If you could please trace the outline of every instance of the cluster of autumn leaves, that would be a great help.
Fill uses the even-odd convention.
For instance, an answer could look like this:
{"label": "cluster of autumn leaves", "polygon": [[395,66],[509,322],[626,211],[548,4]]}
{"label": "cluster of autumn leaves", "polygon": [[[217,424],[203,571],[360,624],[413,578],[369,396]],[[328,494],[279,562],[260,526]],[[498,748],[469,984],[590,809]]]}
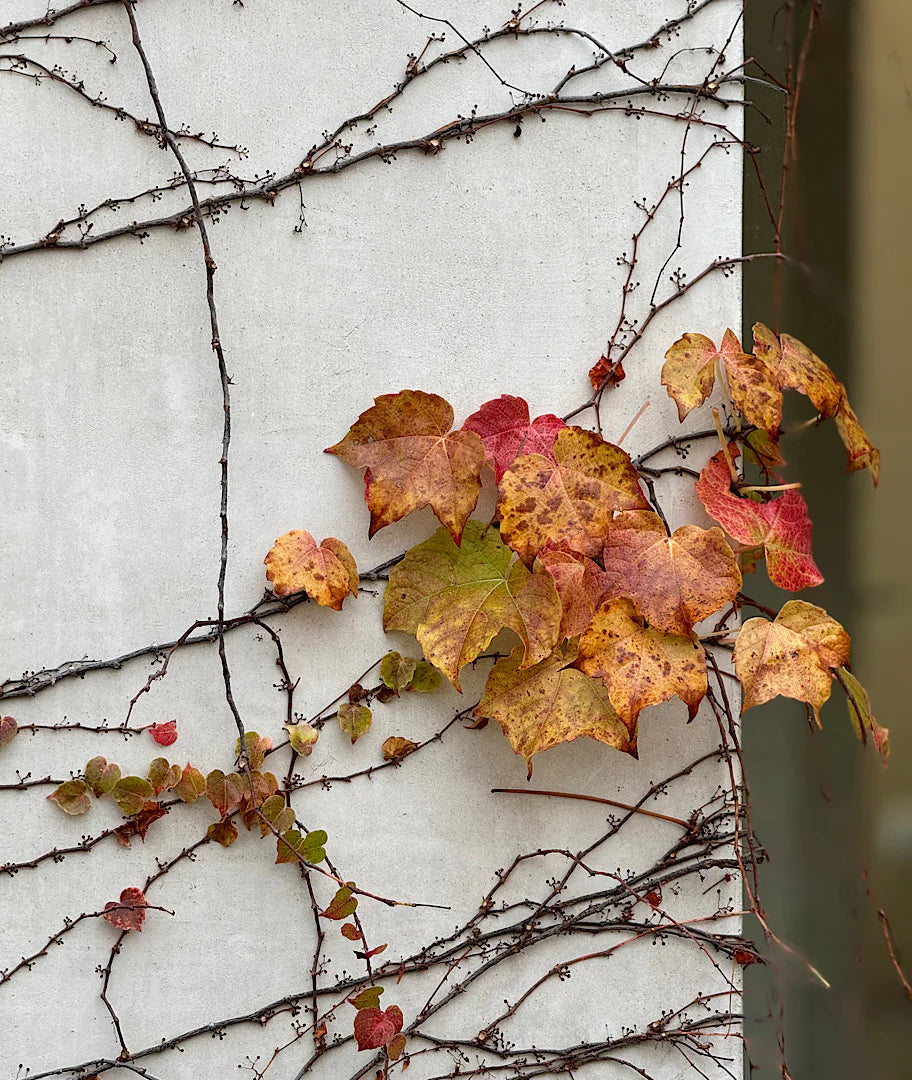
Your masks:
{"label": "cluster of autumn leaves", "polygon": [[[598,435],[548,414],[532,419],[526,401],[507,394],[486,403],[455,431],[452,407],[439,395],[413,390],[379,396],[329,452],[365,472],[365,497],[371,516],[370,535],[420,508],[430,507],[443,527],[410,550],[390,573],[384,601],[383,628],[415,634],[426,658],[459,690],[461,669],[479,657],[504,628],[514,631],[520,644],[494,664],[475,715],[498,721],[515,751],[530,764],[532,755],[585,734],[635,756],[639,713],[645,708],[678,696],[692,718],[708,690],[707,660],[696,625],[720,612],[718,631],[737,604],[744,570],[763,557],[772,582],[793,592],[823,581],[811,554],[811,521],[797,485],[782,485],[773,471],[783,460],[779,451],[783,389],[794,389],[810,398],[821,420],[832,416],[848,451],[848,469],[869,468],[876,484],[880,458],[851,409],[845,389],[822,360],[800,342],[756,324],[754,352],[746,353],[730,329],[719,347],[702,334],[686,334],[668,350],[661,378],[683,419],[709,396],[717,379],[730,404],[735,428],[695,482],[697,494],[719,527],[684,526],[672,532],[644,494],[638,471],[627,452]],[[850,715],[862,739],[870,732],[885,757],[887,732],[876,724],[863,690],[848,670],[849,637],[840,625],[814,604],[792,599],[774,619],[749,619],[734,639],[735,669],[743,687],[743,710],[782,694],[806,702],[815,714],[829,696],[834,676],[846,691]],[[358,570],[346,545],[331,537],[318,545],[310,534],[297,529],[278,539],[266,558],[267,577],[280,597],[304,590],[319,603],[338,609],[358,588]],[[499,494],[493,522],[470,520],[489,466]],[[737,470],[742,454],[765,472],[766,488],[745,487]]]}

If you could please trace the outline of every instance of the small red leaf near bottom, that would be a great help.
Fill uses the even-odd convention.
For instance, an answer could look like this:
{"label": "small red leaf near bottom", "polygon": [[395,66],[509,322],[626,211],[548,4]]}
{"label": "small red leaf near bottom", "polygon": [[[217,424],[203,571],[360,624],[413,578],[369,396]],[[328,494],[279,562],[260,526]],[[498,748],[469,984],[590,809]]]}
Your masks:
{"label": "small red leaf near bottom", "polygon": [[145,897],[141,889],[134,887],[128,887],[121,892],[119,902],[108,902],[105,906],[103,918],[118,929],[141,931],[145,916],[145,909],[148,905]]}

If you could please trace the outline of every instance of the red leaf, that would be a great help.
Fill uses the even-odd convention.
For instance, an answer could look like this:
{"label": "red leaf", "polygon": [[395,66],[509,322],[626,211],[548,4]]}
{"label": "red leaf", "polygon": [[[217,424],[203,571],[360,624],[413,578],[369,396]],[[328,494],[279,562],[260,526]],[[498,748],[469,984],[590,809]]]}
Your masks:
{"label": "red leaf", "polygon": [[496,479],[499,484],[504,472],[518,455],[536,453],[554,461],[552,450],[557,432],[566,426],[562,420],[552,414],[546,414],[531,421],[528,404],[523,398],[505,394],[482,405],[478,411],[466,419],[462,429],[474,431],[481,436],[488,458],[493,464]]}
{"label": "red leaf", "polygon": [[[744,544],[764,547],[770,580],[783,589],[794,591],[821,584],[824,579],[811,556],[811,523],[805,501],[797,490],[790,490],[766,503],[760,503],[734,494],[730,489],[731,477],[724,452],[720,451],[706,465],[695,485],[697,493],[708,513],[723,526],[732,537]],[[740,452],[733,442],[728,448],[734,462]]]}
{"label": "red leaf", "polygon": [[153,802],[147,808],[142,810],[122,825],[113,830],[121,846],[130,847],[130,841],[133,836],[138,836],[144,841],[146,833],[153,822],[168,814],[168,810],[161,803]]}
{"label": "red leaf", "polygon": [[354,1022],[354,1034],[360,1051],[380,1048],[392,1042],[402,1029],[404,1016],[398,1006],[393,1005],[384,1010],[377,1008],[362,1009],[356,1014]]}
{"label": "red leaf", "polygon": [[134,887],[128,887],[121,892],[119,902],[108,902],[105,906],[103,918],[118,929],[141,931],[145,916],[145,909],[148,905],[142,890]]}
{"label": "red leaf", "polygon": [[177,727],[177,722],[173,720],[162,723],[154,723],[147,729],[154,741],[160,745],[165,746],[171,745],[176,741],[178,736]]}

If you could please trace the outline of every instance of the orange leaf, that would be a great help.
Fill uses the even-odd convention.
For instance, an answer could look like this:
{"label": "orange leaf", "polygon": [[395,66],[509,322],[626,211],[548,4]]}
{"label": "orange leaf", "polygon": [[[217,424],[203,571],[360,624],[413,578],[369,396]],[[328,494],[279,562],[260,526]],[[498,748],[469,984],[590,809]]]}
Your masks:
{"label": "orange leaf", "polygon": [[480,473],[485,461],[485,448],[479,435],[473,431],[450,431],[454,417],[452,408],[442,397],[416,390],[406,390],[376,397],[374,406],[363,412],[344,439],[325,451],[339,456],[354,468],[365,468],[365,497],[371,512],[370,537],[380,529],[425,506],[430,507],[458,545],[464,525],[477,501],[481,486]]}
{"label": "orange leaf", "polygon": [[638,476],[627,454],[595,433],[569,426],[558,433],[553,447],[554,461],[537,454],[521,455],[505,472],[501,482],[498,508],[504,541],[529,565],[546,546],[560,545],[592,557],[599,555],[614,511],[649,507],[639,486]]}
{"label": "orange leaf", "polygon": [[400,736],[393,736],[386,739],[382,745],[382,755],[385,761],[400,761],[413,752],[418,749],[418,745],[413,741]]}
{"label": "orange leaf", "polygon": [[332,537],[325,539],[318,547],[312,535],[304,530],[293,530],[278,538],[264,560],[267,580],[273,583],[275,595],[280,597],[303,591],[320,605],[341,610],[344,599],[349,595],[357,596],[359,580],[356,564],[347,547],[343,542]]}
{"label": "orange leaf", "polygon": [[851,406],[843,388],[839,405],[835,415],[835,423],[848,455],[847,471],[850,472],[865,468],[870,469],[874,486],[879,485],[881,453],[870,441]]}
{"label": "orange leaf", "polygon": [[787,334],[783,334],[777,339],[776,335],[761,322],[753,326],[754,353],[768,369],[779,387],[790,387],[809,397],[817,410],[824,417],[833,416],[838,408],[842,390],[841,385],[827,365],[801,342]]}
{"label": "orange leaf", "polygon": [[619,515],[611,525],[604,552],[604,599],[609,600],[624,597],[631,599],[639,612],[652,626],[672,634],[688,634],[696,623],[734,600],[742,584],[742,577],[734,555],[721,529],[684,525],[669,537],[659,516],[652,511],[635,511]]}

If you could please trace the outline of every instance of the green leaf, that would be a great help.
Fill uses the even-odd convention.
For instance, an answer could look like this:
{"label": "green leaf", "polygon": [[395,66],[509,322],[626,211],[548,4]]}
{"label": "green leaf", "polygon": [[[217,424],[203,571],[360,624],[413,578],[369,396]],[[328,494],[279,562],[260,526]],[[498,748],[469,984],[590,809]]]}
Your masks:
{"label": "green leaf", "polygon": [[0,748],[10,743],[18,733],[18,725],[15,719],[11,716],[4,716],[0,718]]}
{"label": "green leaf", "polygon": [[290,829],[277,839],[277,854],[276,863],[288,863],[297,862],[302,859],[309,863],[316,865],[326,857],[324,846],[328,835],[322,830],[316,830],[303,836],[297,829]]}
{"label": "green leaf", "polygon": [[367,706],[344,703],[338,709],[339,722],[342,731],[349,735],[353,744],[369,730],[372,722],[372,712]]}
{"label": "green leaf", "polygon": [[310,756],[319,736],[319,731],[307,722],[294,725],[286,725],[286,729],[292,749],[298,754],[304,756]]}
{"label": "green leaf", "polygon": [[332,920],[345,920],[353,914],[358,905],[357,897],[353,895],[354,882],[350,882],[339,888],[328,906],[320,915],[325,918]]}
{"label": "green leaf", "polygon": [[148,777],[153,786],[154,792],[156,796],[175,787],[182,777],[182,772],[180,766],[176,764],[172,765],[162,756],[153,760],[150,764],[148,772]]}
{"label": "green leaf", "polygon": [[414,674],[407,689],[412,692],[423,693],[431,693],[436,691],[441,683],[441,673],[430,663],[426,660],[421,660],[417,662]]}
{"label": "green leaf", "polygon": [[397,693],[409,687],[416,670],[417,661],[409,657],[402,657],[397,651],[391,651],[384,656],[380,663],[379,676],[384,685]]}
{"label": "green leaf", "polygon": [[86,764],[84,775],[86,780],[94,795],[98,798],[110,792],[121,776],[121,769],[117,764],[108,762],[104,756],[95,756]]}
{"label": "green leaf", "polygon": [[125,815],[130,816],[139,812],[144,808],[146,801],[152,799],[154,792],[152,785],[147,779],[136,776],[126,776],[118,780],[111,791],[111,796]]}
{"label": "green leaf", "polygon": [[61,783],[47,799],[54,802],[66,813],[70,815],[80,815],[85,813],[90,809],[91,803],[89,796],[89,788],[83,779],[75,779]]}
{"label": "green leaf", "polygon": [[201,771],[188,762],[184,767],[180,779],[175,786],[174,790],[177,797],[186,803],[194,803],[206,790],[206,781]]}
{"label": "green leaf", "polygon": [[379,1008],[379,1000],[384,991],[384,987],[375,985],[369,987],[362,991],[352,999],[350,999],[350,1003],[357,1009],[374,1008]]}
{"label": "green leaf", "polygon": [[[284,797],[278,794],[274,794],[267,798],[260,808],[261,814],[274,828],[279,834],[284,833],[291,829],[294,824],[295,818],[294,810],[286,805]],[[265,836],[271,831],[264,822],[260,821],[261,834]]]}
{"label": "green leaf", "polygon": [[880,726],[872,714],[870,698],[865,689],[853,674],[846,667],[838,667],[836,676],[846,693],[849,717],[857,736],[862,743],[866,743],[870,731],[875,747],[886,765],[890,752],[889,739],[889,729]]}

